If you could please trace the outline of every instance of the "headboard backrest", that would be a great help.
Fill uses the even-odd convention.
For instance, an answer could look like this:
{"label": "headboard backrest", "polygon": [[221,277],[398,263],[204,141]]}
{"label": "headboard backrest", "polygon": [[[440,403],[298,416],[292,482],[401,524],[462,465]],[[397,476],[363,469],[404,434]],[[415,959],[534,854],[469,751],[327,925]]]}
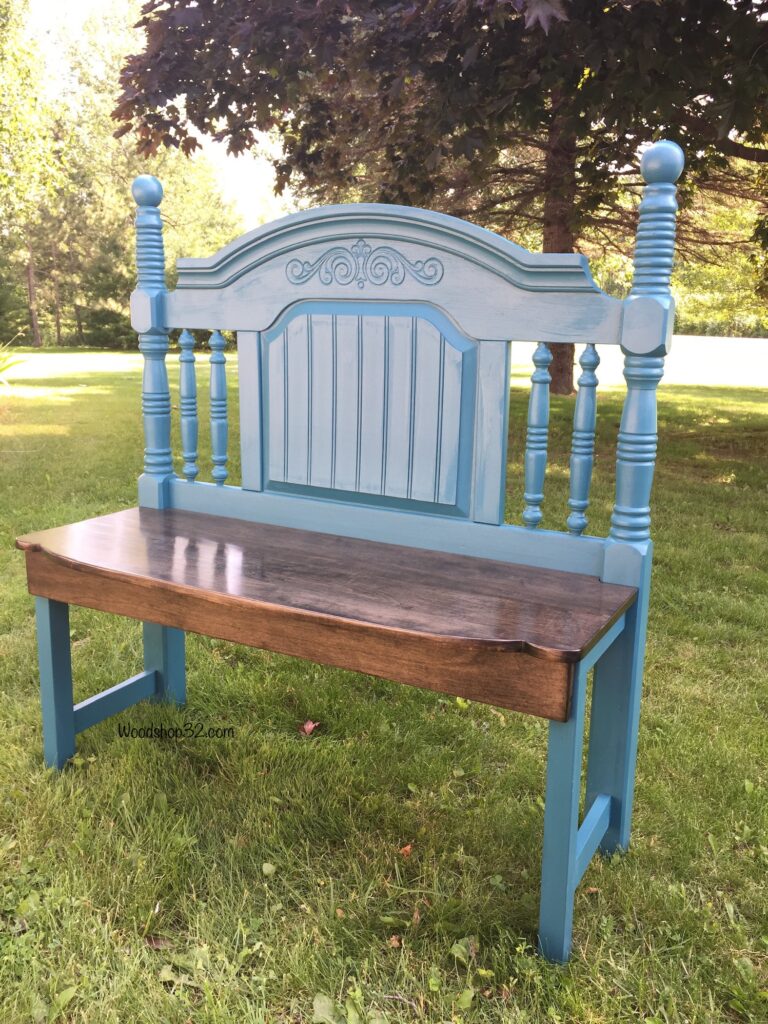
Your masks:
{"label": "headboard backrest", "polygon": [[[166,292],[160,215],[161,185],[147,175],[136,180],[138,286],[132,297],[132,318],[146,359],[143,394],[146,449],[139,501],[157,506],[183,503],[240,515],[246,499],[227,486],[226,331],[236,334],[239,361],[242,491],[263,497],[302,499],[359,508],[355,522],[366,508],[499,525],[504,516],[510,341],[537,341],[529,407],[525,465],[525,526],[533,532],[540,523],[547,450],[550,345],[565,342],[586,342],[575,412],[567,531],[579,541],[585,528],[594,441],[597,344],[620,344],[625,354],[629,389],[619,441],[619,468],[612,534],[616,540],[641,543],[649,538],[647,507],[655,455],[655,391],[671,332],[673,310],[669,286],[674,230],[674,181],[682,169],[682,153],[673,143],[659,143],[646,152],[642,166],[646,180],[636,258],[636,286],[628,301],[609,297],[595,285],[584,257],[574,254],[533,254],[477,226],[431,211],[371,204],[333,206],[300,212],[245,235],[209,258],[179,260],[177,289]],[[193,331],[211,330],[210,424],[215,496],[198,479],[198,422]],[[173,474],[170,444],[170,401],[165,363],[169,331],[181,327],[180,404],[184,478]],[[412,527],[421,538],[429,527]]]}

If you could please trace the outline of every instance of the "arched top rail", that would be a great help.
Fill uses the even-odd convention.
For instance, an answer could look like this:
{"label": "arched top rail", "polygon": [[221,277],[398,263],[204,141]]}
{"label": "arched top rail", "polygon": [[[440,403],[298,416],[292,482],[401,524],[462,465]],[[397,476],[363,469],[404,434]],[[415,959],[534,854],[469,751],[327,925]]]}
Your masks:
{"label": "arched top rail", "polygon": [[[504,279],[516,287],[530,291],[601,292],[592,277],[586,257],[579,254],[534,253],[488,230],[450,215],[422,209],[394,205],[361,203],[331,205],[298,212],[279,219],[245,234],[207,258],[179,258],[177,288],[227,288],[245,274],[265,263],[310,245],[341,242],[351,237],[370,237],[395,243],[421,243],[433,250],[455,255]],[[428,270],[420,279],[427,284],[439,284],[440,266],[432,264],[434,281],[429,279]],[[301,283],[297,272],[294,282]]]}
{"label": "arched top rail", "polygon": [[[428,303],[446,313],[467,337],[499,342],[516,341],[623,343],[626,328],[625,303],[604,293],[592,278],[586,258],[578,254],[535,254],[481,227],[441,213],[415,208],[377,204],[344,204],[297,212],[244,235],[210,257],[177,260],[178,282],[165,303],[165,327],[205,328],[210,322],[232,331],[266,331],[289,305],[305,300],[328,300],[342,306],[356,300],[387,302],[394,308],[403,303]],[[660,343],[654,327],[651,349]],[[656,299],[641,300],[656,308]]]}

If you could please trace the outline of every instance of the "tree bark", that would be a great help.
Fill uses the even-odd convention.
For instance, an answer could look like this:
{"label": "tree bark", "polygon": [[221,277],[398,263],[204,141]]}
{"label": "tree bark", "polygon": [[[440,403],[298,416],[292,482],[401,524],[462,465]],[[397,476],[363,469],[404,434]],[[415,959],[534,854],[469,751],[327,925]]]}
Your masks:
{"label": "tree bark", "polygon": [[51,278],[53,290],[54,308],[55,330],[56,342],[57,346],[62,346],[62,319],[60,293],[58,274],[58,269],[55,249],[51,251],[52,268]]}
{"label": "tree bark", "polygon": [[76,301],[74,304],[74,310],[76,322],[76,328],[79,344],[84,347],[85,343],[82,316],[82,308]]}
{"label": "tree bark", "polygon": [[[543,242],[543,251],[551,253],[569,253],[574,251],[575,241],[574,222],[576,191],[576,136],[568,127],[563,116],[555,111],[549,126],[544,178]],[[549,370],[552,378],[551,391],[556,394],[567,395],[573,393],[573,375],[575,346],[571,344],[553,344],[551,348],[553,359]]]}
{"label": "tree bark", "polygon": [[30,248],[28,254],[28,259],[26,265],[27,291],[28,293],[28,309],[30,326],[32,338],[32,345],[37,348],[42,347],[42,338],[39,323],[37,300],[37,290],[36,269],[32,249]]}

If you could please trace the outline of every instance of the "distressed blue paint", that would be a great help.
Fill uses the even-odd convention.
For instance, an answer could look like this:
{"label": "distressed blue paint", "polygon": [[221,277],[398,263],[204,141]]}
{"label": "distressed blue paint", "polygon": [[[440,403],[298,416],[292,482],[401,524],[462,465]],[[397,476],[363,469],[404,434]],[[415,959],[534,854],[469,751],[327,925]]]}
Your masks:
{"label": "distressed blue paint", "polygon": [[155,700],[182,705],[186,702],[186,679],[185,634],[182,630],[145,621],[143,625],[144,671],[154,671],[157,677],[156,682]]}
{"label": "distressed blue paint", "polygon": [[195,339],[189,331],[183,330],[179,338],[180,352],[180,373],[179,377],[180,415],[183,467],[182,472],[187,481],[194,481],[198,474],[198,418],[194,347]]}
{"label": "distressed blue paint", "polygon": [[74,722],[75,732],[79,733],[143,700],[151,698],[155,694],[157,685],[157,673],[153,671],[144,671],[75,705],[74,710]]}
{"label": "distressed blue paint", "polygon": [[626,624],[626,615],[622,615],[599,639],[585,654],[583,661],[584,667],[588,670],[592,668],[601,658],[625,628]]}
{"label": "distressed blue paint", "polygon": [[472,519],[477,523],[499,524],[503,522],[506,490],[507,445],[509,405],[510,345],[481,343],[478,347],[478,370],[477,409],[475,422],[474,473],[472,488]]}
{"label": "distressed blue paint", "polygon": [[581,767],[587,676],[587,671],[581,662],[574,671],[570,716],[567,722],[550,722],[546,783],[539,928],[539,949],[547,959],[562,963],[568,960],[571,950],[574,894],[579,880],[576,863]]}
{"label": "distressed blue paint", "polygon": [[395,286],[401,285],[409,276],[421,284],[434,285],[440,282],[444,273],[443,263],[433,256],[425,260],[411,261],[398,250],[390,246],[379,246],[375,248],[361,238],[348,248],[337,245],[325,251],[314,262],[292,259],[286,266],[286,277],[291,284],[302,285],[316,277],[322,285],[335,285],[347,286],[353,283],[362,288],[368,283],[379,286],[390,283]]}
{"label": "distressed blue paint", "polygon": [[[314,301],[295,305],[263,336],[262,387],[264,461],[270,470],[265,489],[334,496],[339,500],[368,502],[377,497],[383,504],[466,516],[471,502],[473,438],[478,431],[488,442],[476,450],[479,470],[498,452],[506,395],[504,362],[506,346],[489,345],[486,361],[497,376],[479,384],[480,408],[500,410],[495,423],[475,424],[478,351],[484,347],[461,336],[439,312],[425,305],[363,302],[336,304]],[[494,499],[499,506],[499,471],[496,471]]]}
{"label": "distressed blue paint", "polygon": [[[633,290],[627,302],[610,299],[596,288],[581,256],[533,256],[471,225],[426,212],[374,206],[339,207],[297,215],[245,237],[207,261],[182,261],[179,294],[166,298],[159,205],[163,189],[146,175],[136,180],[138,286],[130,305],[145,361],[143,408],[146,445],[139,503],[221,515],[593,575],[638,587],[638,601],[575,666],[569,720],[550,724],[540,922],[540,949],[560,963],[570,955],[574,891],[595,850],[625,848],[629,839],[651,562],[649,503],[656,449],[655,396],[671,329],[673,306],[668,287],[674,238],[675,184],[683,159],[674,144],[661,143],[646,152]],[[38,630],[46,762],[60,767],[74,751],[75,732],[141,699],[185,701],[184,632],[145,623],[145,672],[73,707],[67,606],[38,598]],[[185,308],[193,328],[209,323],[239,330],[243,488],[227,486],[227,420],[224,339],[217,329],[211,336],[211,439],[214,484],[198,483],[197,477],[197,412],[192,335],[182,333],[180,377],[183,480],[171,469],[170,402],[165,365],[168,328]],[[539,530],[547,454],[550,342],[587,340],[575,411],[567,534]],[[593,459],[597,354],[593,343],[622,342],[628,390],[619,437],[616,500],[609,539],[584,537]],[[519,340],[536,339],[525,458],[525,528],[502,525],[506,464],[510,332]],[[579,827],[579,796],[587,674],[595,666],[584,821]]]}
{"label": "distressed blue paint", "polygon": [[139,348],[144,357],[142,404],[145,443],[143,476],[139,479],[139,504],[151,507],[162,507],[168,479],[173,473],[170,433],[171,421],[170,395],[165,359],[168,348],[168,331],[165,325],[165,267],[161,217],[158,209],[163,193],[161,183],[149,175],[143,175],[134,180],[132,191],[138,206],[136,218],[136,260],[138,276],[137,287],[131,298],[132,322],[139,332]]}
{"label": "distressed blue paint", "polygon": [[551,378],[548,368],[552,360],[552,353],[547,345],[540,343],[535,350],[533,357],[535,368],[531,378],[532,383],[529,401],[526,445],[524,466],[525,478],[524,509],[522,517],[526,527],[533,528],[538,527],[543,515],[542,510],[544,482],[546,469],[549,420],[549,389]]}
{"label": "distressed blue paint", "polygon": [[[332,491],[324,498],[272,492],[250,492],[226,485],[223,490],[205,482],[190,485],[179,479],[171,482],[172,507],[201,513],[229,516],[247,521],[260,522],[434,550],[492,558],[526,565],[603,576],[608,541],[602,537],[571,537],[564,533],[544,530],[530,531],[525,528],[504,524],[496,526],[443,515],[426,515],[417,506],[410,511],[334,500]],[[634,585],[630,575],[623,582]]]}
{"label": "distressed blue paint", "polygon": [[[657,450],[656,389],[663,374],[665,341],[662,336],[654,349],[654,337],[648,342],[647,355],[625,351],[625,375],[627,390],[618,437],[615,502],[611,522],[610,537],[620,541],[641,542],[650,538],[650,499]],[[644,154],[641,167],[646,184],[641,202],[634,262],[634,280],[629,302],[651,298],[667,305],[670,312],[669,331],[674,308],[670,293],[670,278],[674,257],[676,201],[675,182],[683,170],[684,159],[681,149],[672,142],[659,142]]]}
{"label": "distressed blue paint", "polygon": [[[639,598],[626,615],[627,627],[597,664],[594,673],[586,789],[586,807],[590,806],[599,794],[609,794],[612,798],[610,825],[601,844],[601,850],[608,854],[629,846],[634,792],[638,736],[652,559],[652,547],[650,542],[641,556],[641,577],[637,582]],[[622,582],[626,579],[622,562],[608,565],[603,577],[608,582]]]}
{"label": "distressed blue paint", "polygon": [[599,364],[600,360],[594,345],[587,345],[579,360],[582,371],[578,380],[578,392],[575,405],[570,463],[570,490],[568,506],[571,511],[567,518],[567,528],[572,535],[581,535],[587,524],[586,511],[588,507],[593,465],[596,422],[596,389],[598,381],[595,371]]}
{"label": "distressed blue paint", "polygon": [[[165,359],[168,348],[168,326],[162,222],[158,208],[163,194],[161,183],[147,174],[135,179],[131,190],[138,205],[136,221],[136,254],[138,275],[137,288],[131,297],[131,322],[139,334],[139,347],[144,356],[142,399],[145,439],[144,473],[139,480],[139,505],[159,509],[168,507],[170,483],[177,479],[173,471],[171,445],[171,403]],[[188,472],[196,461],[197,439],[191,423],[192,415],[197,421],[196,402],[192,400],[192,390],[196,391],[193,364],[186,357],[194,358],[186,336],[183,340],[180,374],[183,455],[188,483],[195,478]],[[164,663],[155,657],[156,652],[179,646],[175,635],[178,631],[144,623],[145,669],[162,668]],[[224,410],[224,428],[226,432],[226,404]],[[159,685],[163,686],[161,670]]]}
{"label": "distressed blue paint", "polygon": [[605,794],[598,794],[593,800],[577,833],[576,856],[576,879],[581,880],[591,860],[604,838],[609,827],[611,812],[611,797]]}
{"label": "distressed blue paint", "polygon": [[240,423],[240,442],[242,481],[242,488],[249,490],[260,491],[263,486],[263,433],[261,396],[262,388],[261,335],[257,332],[239,332],[237,337]]}
{"label": "distressed blue paint", "polygon": [[[147,670],[73,706],[73,695],[68,606],[60,602],[36,597],[36,615],[44,742],[44,757],[46,765],[60,769],[75,752],[75,735],[95,724],[156,693],[162,681],[159,671]],[[183,652],[183,633],[177,630],[168,630],[164,632],[181,635]],[[159,631],[163,627],[151,627]]]}
{"label": "distressed blue paint", "polygon": [[61,769],[69,758],[75,754],[75,734],[68,606],[60,602],[36,596],[35,601],[43,733],[44,759],[47,766]]}
{"label": "distressed blue paint", "polygon": [[211,433],[212,475],[214,482],[219,485],[223,484],[228,475],[226,466],[227,462],[228,433],[226,376],[225,366],[226,360],[224,353],[226,342],[219,330],[214,330],[209,338],[210,356],[210,429]]}
{"label": "distressed blue paint", "polygon": [[[502,342],[510,340],[551,342],[592,341],[617,345],[621,339],[623,303],[602,293],[590,275],[586,258],[575,254],[533,254],[477,226],[434,212],[390,205],[352,204],[302,211],[244,236],[208,259],[180,260],[178,285],[168,302],[168,325],[201,328],[214,323],[224,330],[267,330],[286,307],[301,297],[327,297],[340,301],[357,297],[374,300],[430,302],[447,313],[465,336]],[[367,270],[364,255],[359,263],[352,250],[361,240],[373,250]],[[305,269],[319,263],[328,271],[321,279],[321,265],[304,281]],[[374,250],[396,253],[374,264]],[[421,271],[415,274],[403,268],[399,257]],[[322,261],[335,249],[335,268]]]}

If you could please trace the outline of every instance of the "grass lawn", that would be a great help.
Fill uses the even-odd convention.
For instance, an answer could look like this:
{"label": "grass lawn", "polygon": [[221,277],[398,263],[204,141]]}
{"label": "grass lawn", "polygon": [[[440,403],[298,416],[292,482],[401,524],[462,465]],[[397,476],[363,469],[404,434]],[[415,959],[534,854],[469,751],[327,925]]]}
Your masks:
{"label": "grass lawn", "polygon": [[[0,607],[0,1022],[152,1023],[429,1021],[558,1022],[756,1022],[768,1019],[768,396],[759,390],[663,387],[660,394],[660,458],[654,504],[656,559],[632,849],[625,857],[593,862],[576,896],[574,960],[558,969],[535,956],[546,722],[194,635],[188,639],[189,703],[185,710],[140,705],[80,736],[77,758],[60,776],[42,768],[32,599],[26,593],[22,554],[12,549],[15,535],[134,505],[141,456],[138,361],[132,354],[58,360],[47,375],[45,353],[18,369],[13,389],[0,392],[0,480],[2,600]],[[86,610],[72,611],[76,700],[141,670],[139,624]],[[591,531],[605,533],[610,510],[620,391],[603,392]],[[558,528],[565,518],[566,450],[572,399],[555,399],[546,525]],[[513,381],[509,518],[514,521],[522,508],[521,458],[526,394]],[[228,739],[143,740],[120,738],[117,726],[185,725],[234,730]],[[307,719],[321,723],[310,737],[298,730]]]}

